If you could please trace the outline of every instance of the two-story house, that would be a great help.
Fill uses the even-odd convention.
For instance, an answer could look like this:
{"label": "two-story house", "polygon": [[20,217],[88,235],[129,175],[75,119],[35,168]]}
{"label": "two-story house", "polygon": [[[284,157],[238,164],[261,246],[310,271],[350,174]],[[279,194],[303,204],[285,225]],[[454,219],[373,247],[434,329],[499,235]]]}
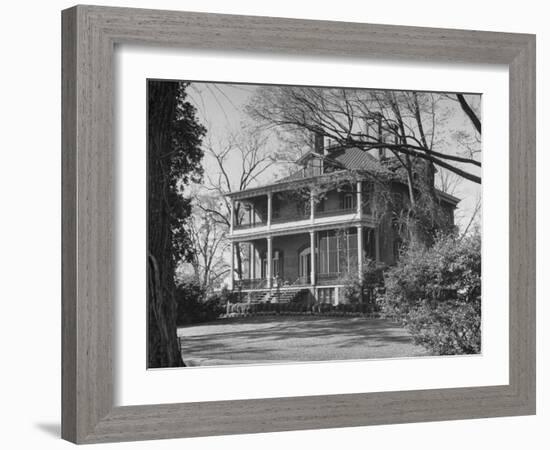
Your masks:
{"label": "two-story house", "polygon": [[[344,301],[342,287],[351,274],[361,274],[365,258],[391,265],[397,260],[401,239],[392,222],[390,209],[407,202],[407,188],[390,158],[386,158],[383,150],[376,150],[376,154],[352,147],[345,148],[336,146],[325,148],[323,137],[315,137],[314,149],[297,160],[297,170],[289,176],[273,183],[227,194],[232,206],[230,238],[231,244],[231,273],[235,275],[235,258],[236,248],[244,255],[240,279],[230,278],[230,289],[241,291],[250,302],[286,302],[307,290],[317,301],[335,304]],[[458,199],[440,191],[436,191],[441,206],[452,222]],[[235,212],[238,201],[240,214],[238,222]],[[385,197],[394,200],[380,205]],[[383,184],[372,180],[385,180]]]}

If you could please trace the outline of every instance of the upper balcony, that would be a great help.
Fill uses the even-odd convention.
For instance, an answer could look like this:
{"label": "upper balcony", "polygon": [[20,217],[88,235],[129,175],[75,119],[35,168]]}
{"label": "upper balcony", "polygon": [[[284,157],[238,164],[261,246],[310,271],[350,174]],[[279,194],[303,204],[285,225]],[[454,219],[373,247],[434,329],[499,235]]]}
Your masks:
{"label": "upper balcony", "polygon": [[372,218],[371,202],[372,187],[360,181],[355,184],[329,190],[320,194],[309,190],[299,189],[280,192],[269,192],[232,201],[233,207],[233,223],[231,235],[234,237],[276,231],[298,229],[313,225],[336,224]]}

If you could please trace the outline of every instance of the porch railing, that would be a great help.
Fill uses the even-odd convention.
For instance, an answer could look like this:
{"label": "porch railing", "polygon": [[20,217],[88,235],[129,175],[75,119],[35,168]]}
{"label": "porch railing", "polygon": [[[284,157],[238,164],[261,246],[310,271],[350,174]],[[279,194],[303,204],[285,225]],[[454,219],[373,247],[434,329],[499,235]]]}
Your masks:
{"label": "porch railing", "polygon": [[233,229],[235,230],[244,229],[248,229],[252,228],[265,226],[268,223],[261,221],[260,222],[250,223],[243,223],[234,225]]}
{"label": "porch railing", "polygon": [[309,214],[301,213],[297,213],[293,215],[274,215],[272,218],[272,224],[276,223],[280,223],[291,222],[309,219],[310,215]]}
{"label": "porch railing", "polygon": [[342,208],[340,209],[332,209],[320,211],[315,211],[315,217],[328,217],[342,215],[351,214],[355,212],[356,212],[356,208]]}
{"label": "porch railing", "polygon": [[247,279],[235,280],[235,286],[239,289],[245,290],[248,289],[260,289],[267,288],[267,279],[265,278],[259,278],[257,279]]}

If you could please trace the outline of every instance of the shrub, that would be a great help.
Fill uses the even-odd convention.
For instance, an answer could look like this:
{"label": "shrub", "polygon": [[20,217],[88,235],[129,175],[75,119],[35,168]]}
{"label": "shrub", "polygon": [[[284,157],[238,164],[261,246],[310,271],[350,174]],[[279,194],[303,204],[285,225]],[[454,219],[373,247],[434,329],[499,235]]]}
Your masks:
{"label": "shrub", "polygon": [[361,311],[371,313],[377,311],[376,297],[375,292],[380,288],[384,286],[384,272],[388,266],[368,259],[364,262],[361,278],[356,274],[350,274],[344,281],[345,286],[343,290],[343,295],[346,302],[355,305],[363,305]]}
{"label": "shrub", "polygon": [[470,354],[479,352],[481,340],[480,330],[481,314],[481,240],[478,231],[461,238],[454,235],[442,235],[437,237],[433,246],[428,248],[417,245],[410,246],[404,250],[397,265],[385,273],[385,292],[381,299],[382,310],[385,315],[403,322],[411,332],[415,341],[429,349],[435,354]]}
{"label": "shrub", "polygon": [[178,286],[175,292],[175,296],[177,307],[177,315],[176,320],[177,326],[181,326],[196,323],[206,322],[217,319],[224,311],[222,296],[218,295],[207,296],[206,292],[198,283],[192,282],[185,282]]}

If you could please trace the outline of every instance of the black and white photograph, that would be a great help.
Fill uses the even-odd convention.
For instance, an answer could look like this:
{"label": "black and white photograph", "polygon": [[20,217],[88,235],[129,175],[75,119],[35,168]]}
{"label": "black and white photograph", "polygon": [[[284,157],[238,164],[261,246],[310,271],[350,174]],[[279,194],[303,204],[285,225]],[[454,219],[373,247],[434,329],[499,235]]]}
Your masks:
{"label": "black and white photograph", "polygon": [[148,79],[147,83],[148,127],[148,227],[148,368],[284,363],[477,354],[481,353],[481,119],[482,95],[473,93],[433,92],[326,87],[239,84]]}

